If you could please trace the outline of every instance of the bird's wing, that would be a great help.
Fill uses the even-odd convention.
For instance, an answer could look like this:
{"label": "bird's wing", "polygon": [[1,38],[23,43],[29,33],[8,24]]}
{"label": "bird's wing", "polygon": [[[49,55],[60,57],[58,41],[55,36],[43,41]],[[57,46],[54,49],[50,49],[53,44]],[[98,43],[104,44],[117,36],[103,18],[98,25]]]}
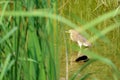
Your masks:
{"label": "bird's wing", "polygon": [[78,37],[81,42],[86,42],[88,40],[86,38],[81,35],[78,36]]}

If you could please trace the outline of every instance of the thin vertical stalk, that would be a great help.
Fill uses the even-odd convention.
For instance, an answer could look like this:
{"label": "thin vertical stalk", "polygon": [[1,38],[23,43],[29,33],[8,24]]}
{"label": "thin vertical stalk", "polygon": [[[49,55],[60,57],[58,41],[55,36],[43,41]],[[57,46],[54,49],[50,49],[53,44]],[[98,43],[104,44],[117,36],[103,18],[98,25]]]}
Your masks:
{"label": "thin vertical stalk", "polygon": [[17,45],[16,52],[15,65],[15,80],[17,80],[18,74],[17,76],[18,68],[17,70],[18,62],[18,58],[19,50],[20,38],[20,29],[18,29],[17,38]]}
{"label": "thin vertical stalk", "polygon": [[64,32],[64,44],[66,45],[65,49],[66,47],[65,51],[66,49],[66,80],[68,80],[68,53],[67,40]]}

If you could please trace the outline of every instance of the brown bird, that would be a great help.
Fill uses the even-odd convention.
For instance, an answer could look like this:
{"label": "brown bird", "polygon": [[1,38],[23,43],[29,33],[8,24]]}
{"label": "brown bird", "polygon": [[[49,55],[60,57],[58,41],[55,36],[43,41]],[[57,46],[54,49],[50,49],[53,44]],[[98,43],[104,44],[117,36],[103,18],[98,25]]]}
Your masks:
{"label": "brown bird", "polygon": [[66,32],[70,33],[70,37],[72,41],[77,42],[81,49],[82,46],[89,47],[91,46],[91,43],[84,37],[77,31],[73,29],[71,29]]}

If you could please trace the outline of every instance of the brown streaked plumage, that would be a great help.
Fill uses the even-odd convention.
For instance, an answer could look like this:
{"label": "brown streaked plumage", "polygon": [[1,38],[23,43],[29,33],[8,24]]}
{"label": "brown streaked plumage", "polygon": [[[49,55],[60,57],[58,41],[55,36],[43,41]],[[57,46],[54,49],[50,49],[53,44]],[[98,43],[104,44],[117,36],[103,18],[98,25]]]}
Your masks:
{"label": "brown streaked plumage", "polygon": [[77,31],[73,29],[71,29],[67,32],[70,33],[70,37],[72,41],[77,42],[80,47],[85,46],[86,47],[90,47],[91,45],[91,43],[84,37]]}

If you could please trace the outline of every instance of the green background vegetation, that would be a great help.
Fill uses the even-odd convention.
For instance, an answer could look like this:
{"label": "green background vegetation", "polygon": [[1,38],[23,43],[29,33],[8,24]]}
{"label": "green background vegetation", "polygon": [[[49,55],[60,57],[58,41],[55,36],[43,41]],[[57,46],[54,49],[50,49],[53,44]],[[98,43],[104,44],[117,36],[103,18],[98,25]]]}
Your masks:
{"label": "green background vegetation", "polygon": [[[119,69],[120,63],[120,47],[119,38],[120,40],[119,16],[120,12],[119,7],[119,0],[5,0],[0,2],[0,80],[63,80],[103,80],[120,80],[119,74],[120,75]],[[79,50],[78,46],[74,42],[70,41],[70,36],[64,32],[67,30],[72,29],[72,28],[76,29],[88,39],[92,43],[92,47],[87,50],[83,50],[83,53],[89,56],[90,60],[85,63],[74,63],[74,59]]]}

